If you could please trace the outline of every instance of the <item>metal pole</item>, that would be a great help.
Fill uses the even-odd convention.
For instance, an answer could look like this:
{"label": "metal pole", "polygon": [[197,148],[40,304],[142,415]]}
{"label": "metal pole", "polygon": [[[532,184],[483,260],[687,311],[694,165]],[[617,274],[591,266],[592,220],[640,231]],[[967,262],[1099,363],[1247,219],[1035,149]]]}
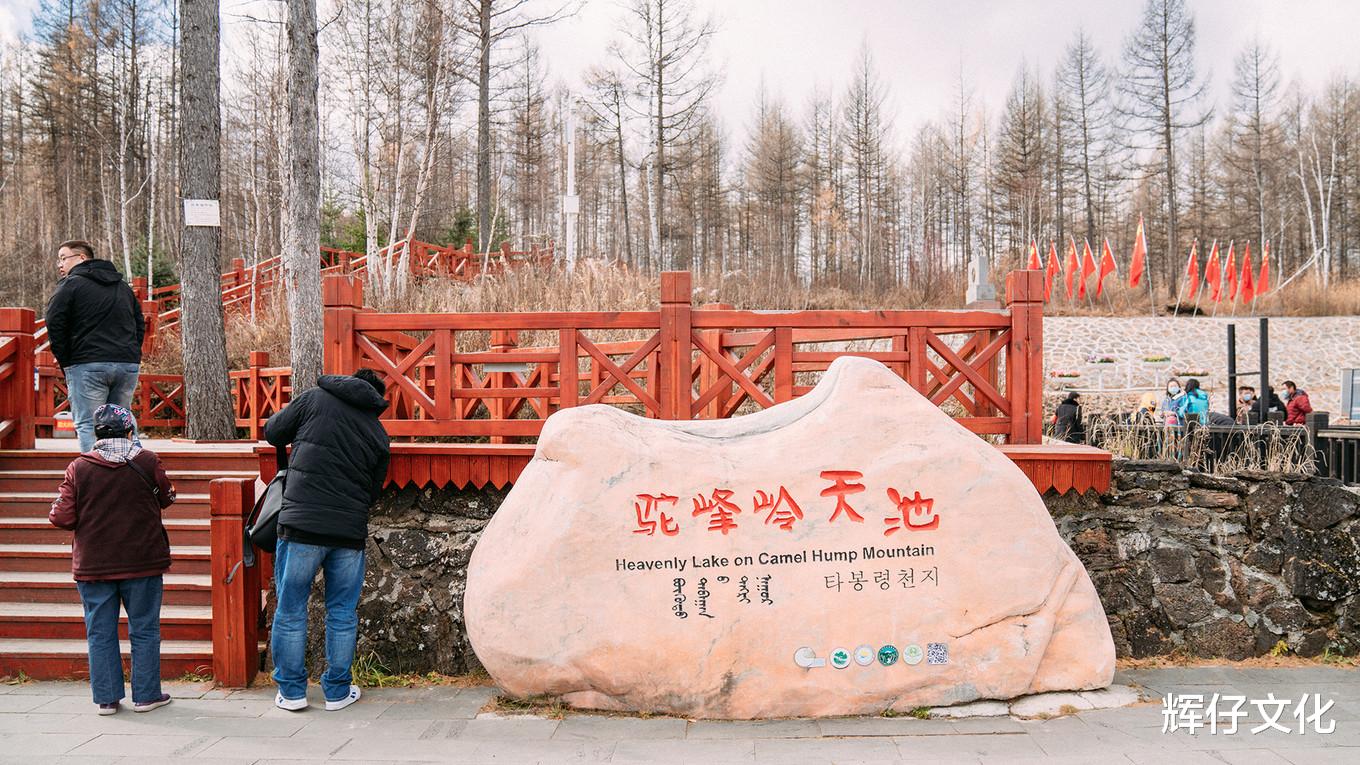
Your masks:
{"label": "metal pole", "polygon": [[1237,412],[1237,372],[1235,325],[1230,323],[1227,327],[1227,362],[1229,394],[1229,415],[1236,420]]}
{"label": "metal pole", "polygon": [[1260,321],[1259,335],[1260,351],[1260,389],[1262,397],[1260,403],[1261,423],[1269,422],[1268,412],[1269,404],[1267,393],[1269,386],[1269,331],[1268,318],[1262,317]]}

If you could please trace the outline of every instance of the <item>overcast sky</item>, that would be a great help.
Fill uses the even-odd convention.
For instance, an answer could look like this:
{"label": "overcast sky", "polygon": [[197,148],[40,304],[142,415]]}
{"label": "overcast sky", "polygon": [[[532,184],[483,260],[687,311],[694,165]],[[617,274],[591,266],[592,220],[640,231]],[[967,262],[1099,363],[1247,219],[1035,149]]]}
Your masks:
{"label": "overcast sky", "polygon": [[[1026,60],[1040,71],[1046,81],[1077,28],[1085,27],[1107,62],[1116,63],[1125,39],[1137,23],[1144,3],[1137,0],[844,0],[696,0],[719,24],[709,53],[724,78],[717,105],[729,130],[739,131],[749,120],[754,96],[763,80],[769,92],[799,110],[815,85],[840,93],[849,81],[861,41],[868,44],[897,116],[894,127],[900,139],[909,136],[920,124],[952,109],[961,68],[978,101],[995,114],[1002,105],[1020,63]],[[1341,69],[1360,75],[1360,0],[1191,0],[1197,27],[1199,72],[1212,74],[1215,95],[1226,101],[1234,57],[1253,35],[1259,35],[1280,54],[1282,79],[1315,88]],[[576,85],[580,71],[603,57],[623,17],[617,0],[589,0],[578,16],[536,33],[551,72],[568,86]]]}
{"label": "overcast sky", "polygon": [[[951,109],[961,68],[978,101],[995,114],[1000,108],[1020,63],[1026,60],[1039,69],[1045,83],[1075,30],[1084,25],[1107,62],[1116,63],[1124,40],[1137,23],[1143,3],[1136,0],[697,0],[698,7],[719,22],[710,50],[713,66],[724,75],[716,106],[728,130],[739,133],[750,118],[752,101],[762,79],[771,94],[799,111],[815,85],[840,93],[849,79],[861,41],[868,44],[888,93],[897,137],[904,140],[922,123]],[[1283,79],[1315,89],[1340,70],[1360,75],[1360,0],[1191,0],[1197,24],[1199,71],[1212,74],[1213,94],[1225,104],[1234,56],[1253,35],[1260,35],[1280,56]],[[579,88],[581,71],[608,58],[608,47],[624,17],[619,0],[587,0],[579,16],[535,32],[551,77],[570,88]],[[0,42],[25,29],[38,0],[0,0]],[[223,0],[228,13],[249,0]]]}

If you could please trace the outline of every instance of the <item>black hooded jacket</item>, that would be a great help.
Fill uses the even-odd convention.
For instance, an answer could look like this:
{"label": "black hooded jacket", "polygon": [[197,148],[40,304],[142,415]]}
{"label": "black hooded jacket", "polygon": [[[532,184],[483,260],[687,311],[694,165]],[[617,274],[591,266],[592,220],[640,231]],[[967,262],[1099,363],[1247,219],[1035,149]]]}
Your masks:
{"label": "black hooded jacket", "polygon": [[269,419],[265,426],[265,439],[279,449],[292,444],[282,506],[279,518],[280,536],[297,542],[362,549],[366,539],[369,508],[378,496],[386,477],[389,458],[389,438],[378,417],[388,404],[368,382],[351,376],[326,375],[319,378],[317,386],[298,395],[289,405]]}
{"label": "black hooded jacket", "polygon": [[58,284],[46,307],[45,318],[51,349],[61,367],[94,362],[140,363],[145,324],[139,303],[134,293],[111,262],[102,260],[85,260],[74,266]]}

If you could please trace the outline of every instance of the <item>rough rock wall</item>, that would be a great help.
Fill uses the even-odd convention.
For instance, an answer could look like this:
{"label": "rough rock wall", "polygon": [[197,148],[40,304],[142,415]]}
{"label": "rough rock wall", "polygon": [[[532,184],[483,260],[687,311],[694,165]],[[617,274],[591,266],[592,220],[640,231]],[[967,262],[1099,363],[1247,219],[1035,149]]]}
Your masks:
{"label": "rough rock wall", "polygon": [[[1144,657],[1182,651],[1197,656],[1239,658],[1267,653],[1281,640],[1299,654],[1317,655],[1329,646],[1351,655],[1360,649],[1360,494],[1325,480],[1289,475],[1247,475],[1229,478],[1184,472],[1173,464],[1120,462],[1110,494],[1045,496],[1059,531],[1086,566],[1106,608],[1119,656]],[[505,492],[414,489],[389,490],[374,509],[368,546],[368,569],[360,609],[358,656],[374,653],[389,670],[456,673],[479,667],[463,628],[462,606],[467,564],[482,528],[503,499]],[[309,654],[314,672],[322,669],[324,615],[319,582],[312,606]]]}
{"label": "rough rock wall", "polygon": [[[1163,317],[1046,317],[1044,321],[1044,365],[1048,389],[1053,392],[1065,387],[1092,390],[1162,387],[1172,374],[1210,372],[1198,377],[1210,392],[1214,409],[1226,413],[1228,400],[1226,373],[1226,328],[1229,323],[1237,324],[1238,369],[1245,371],[1258,370],[1258,318]],[[1270,377],[1273,385],[1290,378],[1309,392],[1314,409],[1332,412],[1334,421],[1340,417],[1340,369],[1360,366],[1360,317],[1308,317],[1278,317],[1270,319]],[[1089,357],[1112,356],[1113,363],[1088,363]],[[1077,373],[1078,377],[1060,378],[1053,375],[1060,372]],[[1147,357],[1168,356],[1169,361],[1147,362]],[[1095,405],[1104,397],[1088,397],[1088,407]],[[1245,383],[1259,388],[1256,377]]]}
{"label": "rough rock wall", "polygon": [[1269,653],[1281,640],[1294,653],[1314,657],[1329,648],[1352,656],[1360,647],[1360,494],[1327,479],[1311,479],[1304,476],[1260,474],[1224,477],[1184,472],[1175,464],[1125,461],[1117,467],[1111,493],[1045,497],[1060,533],[1087,566],[1110,621],[1119,656],[1147,657],[1179,651],[1193,656],[1238,659]]}

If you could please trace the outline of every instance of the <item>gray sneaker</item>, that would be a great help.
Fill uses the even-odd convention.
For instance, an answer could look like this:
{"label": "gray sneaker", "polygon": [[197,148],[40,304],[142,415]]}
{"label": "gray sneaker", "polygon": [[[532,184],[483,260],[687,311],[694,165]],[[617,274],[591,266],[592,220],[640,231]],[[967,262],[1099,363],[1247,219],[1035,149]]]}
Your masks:
{"label": "gray sneaker", "polygon": [[159,698],[146,702],[139,702],[134,704],[133,711],[138,713],[147,712],[169,704],[171,703],[172,699],[169,693],[162,693]]}

